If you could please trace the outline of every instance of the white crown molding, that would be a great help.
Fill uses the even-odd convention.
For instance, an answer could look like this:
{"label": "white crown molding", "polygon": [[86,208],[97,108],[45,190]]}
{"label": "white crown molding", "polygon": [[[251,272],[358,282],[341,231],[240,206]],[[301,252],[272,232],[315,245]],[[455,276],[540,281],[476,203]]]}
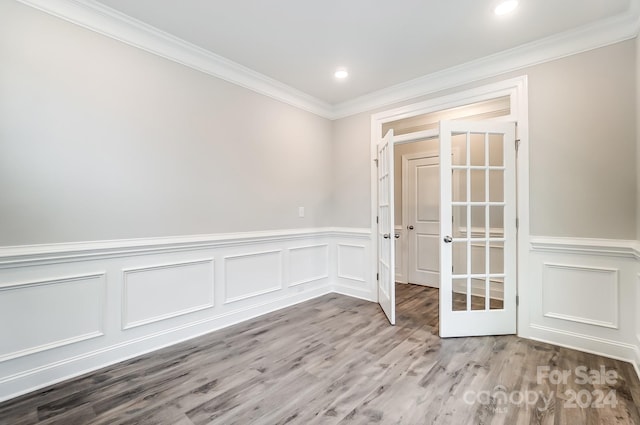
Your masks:
{"label": "white crown molding", "polygon": [[597,239],[585,238],[550,237],[532,236],[530,238],[531,249],[535,251],[587,255],[619,257],[640,259],[640,242],[633,240]]}
{"label": "white crown molding", "polygon": [[223,246],[241,245],[279,241],[287,241],[312,237],[327,237],[369,239],[372,231],[368,228],[343,228],[328,227],[324,228],[313,228],[215,234],[112,240],[48,244],[13,246],[0,247],[0,268],[24,267],[45,264],[74,261],[91,260],[154,253],[173,252],[187,250],[213,248]]}
{"label": "white crown molding", "polygon": [[640,0],[633,0],[627,13],[572,30],[535,41],[476,60],[436,72],[364,95],[358,98],[335,105],[333,119],[337,119],[387,106],[451,88],[547,62],[630,39],[636,37],[640,28],[639,15],[640,11]]}
{"label": "white crown molding", "polygon": [[128,16],[93,0],[15,0],[101,34],[232,83],[323,117],[333,120],[373,110],[439,91],[469,83],[622,41],[636,37],[639,27],[640,0],[633,0],[627,13],[583,27],[526,44],[518,47],[376,91],[352,100],[332,105],[294,88]]}
{"label": "white crown molding", "polygon": [[326,118],[332,118],[333,114],[331,105],[303,92],[223,57],[181,39],[106,6],[94,0],[16,0],[27,5],[85,28],[213,76]]}

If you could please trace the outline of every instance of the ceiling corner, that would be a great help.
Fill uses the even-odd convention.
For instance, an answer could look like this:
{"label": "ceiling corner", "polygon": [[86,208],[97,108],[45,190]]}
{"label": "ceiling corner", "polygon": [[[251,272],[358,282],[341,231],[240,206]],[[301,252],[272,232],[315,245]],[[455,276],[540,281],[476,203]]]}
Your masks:
{"label": "ceiling corner", "polygon": [[221,79],[328,119],[334,119],[335,116],[332,105],[285,84],[204,49],[108,7],[94,0],[15,0],[49,14],[98,33]]}

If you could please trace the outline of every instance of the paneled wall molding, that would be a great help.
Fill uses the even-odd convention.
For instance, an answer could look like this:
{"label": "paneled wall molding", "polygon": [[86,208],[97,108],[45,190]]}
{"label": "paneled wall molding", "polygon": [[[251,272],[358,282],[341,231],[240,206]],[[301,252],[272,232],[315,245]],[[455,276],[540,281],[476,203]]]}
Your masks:
{"label": "paneled wall molding", "polygon": [[[122,303],[122,330],[136,327],[214,307],[214,258],[195,260],[183,261],[124,269],[123,274]],[[193,273],[196,268],[200,269],[198,274]],[[158,300],[164,300],[163,305],[159,305]]]}
{"label": "paneled wall molding", "polygon": [[630,240],[606,239],[576,238],[538,236],[531,236],[530,240],[532,251],[572,254],[589,255],[630,258],[640,259],[640,245],[638,241]]}
{"label": "paneled wall molding", "polygon": [[[564,320],[615,329],[619,329],[619,291],[619,270],[611,268],[549,263],[545,262],[543,266],[543,282],[542,291],[543,301],[542,305],[544,317]],[[587,291],[594,296],[582,300],[580,295]],[[570,299],[574,303],[567,303]]]}
{"label": "paneled wall molding", "polygon": [[[61,277],[53,277],[5,282],[0,279],[0,321],[2,328],[2,336],[0,342],[0,363],[100,337],[105,334],[106,301],[105,297],[106,271],[92,272]],[[62,304],[70,301],[69,305]]]}
{"label": "paneled wall molding", "polygon": [[15,246],[0,247],[0,268],[29,267],[41,265],[130,256],[214,248],[219,246],[244,245],[267,242],[274,242],[315,237],[333,237],[342,236],[369,239],[370,229],[366,228],[328,228],[315,228],[216,234],[115,240]]}
{"label": "paneled wall molding", "polygon": [[530,311],[529,324],[520,331],[526,337],[619,359],[631,362],[640,377],[640,286],[640,241],[631,240],[530,236],[530,283],[526,289],[528,306]]}
{"label": "paneled wall molding", "polygon": [[432,73],[416,79],[389,87],[340,104],[332,105],[218,55],[183,40],[92,0],[16,0],[25,4],[93,31],[248,89],[329,119],[336,119],[368,111],[428,94],[579,53],[636,37],[639,28],[638,15],[638,0],[632,0],[631,5],[626,13],[592,24],[539,40],[477,60]]}
{"label": "paneled wall molding", "polygon": [[377,295],[375,283],[367,261],[371,247],[370,229],[353,228],[314,228],[287,230],[45,245],[0,248],[0,321],[4,338],[0,338],[0,401],[142,354],[316,297],[335,292],[375,301]]}

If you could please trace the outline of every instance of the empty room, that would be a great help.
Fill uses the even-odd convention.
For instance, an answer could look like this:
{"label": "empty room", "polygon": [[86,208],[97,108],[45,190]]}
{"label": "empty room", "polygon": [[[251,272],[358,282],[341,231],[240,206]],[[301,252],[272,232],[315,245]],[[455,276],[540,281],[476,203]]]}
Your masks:
{"label": "empty room", "polygon": [[55,424],[640,424],[640,0],[578,0],[340,1],[0,0],[0,425]]}

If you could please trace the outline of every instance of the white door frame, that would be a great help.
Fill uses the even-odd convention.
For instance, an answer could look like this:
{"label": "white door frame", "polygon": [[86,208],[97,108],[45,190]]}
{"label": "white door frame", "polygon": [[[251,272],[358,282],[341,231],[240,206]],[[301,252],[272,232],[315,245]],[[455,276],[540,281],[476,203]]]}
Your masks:
{"label": "white door frame", "polygon": [[[382,128],[384,124],[406,118],[436,112],[509,95],[511,108],[510,114],[499,118],[500,120],[517,122],[517,137],[520,141],[516,163],[517,185],[517,215],[519,223],[517,247],[517,292],[520,300],[517,315],[519,336],[528,337],[529,310],[528,302],[530,298],[528,280],[530,236],[529,195],[529,151],[528,108],[528,80],[526,75],[515,78],[408,105],[377,113],[371,116],[371,147],[370,151],[371,177],[371,235],[377,235],[377,172],[374,161],[377,157],[377,145],[382,137]],[[374,277],[376,273],[378,252],[377,239],[372,237],[371,263]],[[405,139],[413,139],[412,135],[397,136],[393,143],[402,143]]]}
{"label": "white door frame", "polygon": [[409,282],[409,274],[410,264],[409,259],[410,243],[409,238],[410,232],[406,229],[409,221],[408,202],[409,197],[408,186],[409,179],[408,172],[409,162],[418,159],[439,157],[439,151],[433,150],[428,150],[422,152],[402,155],[401,161],[402,195],[402,232],[404,243],[401,245],[403,249],[402,255],[403,263],[403,272],[408,284]]}

